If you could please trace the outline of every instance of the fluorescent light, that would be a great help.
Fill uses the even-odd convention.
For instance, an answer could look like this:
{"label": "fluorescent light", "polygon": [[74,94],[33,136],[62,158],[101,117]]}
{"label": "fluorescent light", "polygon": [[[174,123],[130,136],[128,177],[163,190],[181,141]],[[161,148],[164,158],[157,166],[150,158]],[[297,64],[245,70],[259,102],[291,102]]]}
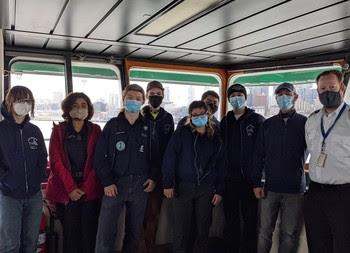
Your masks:
{"label": "fluorescent light", "polygon": [[223,0],[184,0],[173,8],[164,13],[160,16],[154,20],[147,24],[147,25],[137,32],[137,34],[144,35],[154,36],[158,36],[171,29],[175,27],[189,19],[217,4]]}

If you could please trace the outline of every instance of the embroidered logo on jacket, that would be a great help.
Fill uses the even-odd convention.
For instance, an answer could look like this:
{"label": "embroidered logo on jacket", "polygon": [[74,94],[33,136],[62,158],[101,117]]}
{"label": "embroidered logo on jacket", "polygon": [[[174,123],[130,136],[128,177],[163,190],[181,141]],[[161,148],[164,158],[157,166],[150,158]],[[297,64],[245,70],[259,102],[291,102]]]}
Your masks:
{"label": "embroidered logo on jacket", "polygon": [[246,129],[247,135],[250,136],[254,133],[254,126],[251,124],[247,126]]}
{"label": "embroidered logo on jacket", "polygon": [[34,149],[33,150],[38,148],[38,139],[34,137],[30,137],[29,139],[28,137],[28,142],[30,149]]}

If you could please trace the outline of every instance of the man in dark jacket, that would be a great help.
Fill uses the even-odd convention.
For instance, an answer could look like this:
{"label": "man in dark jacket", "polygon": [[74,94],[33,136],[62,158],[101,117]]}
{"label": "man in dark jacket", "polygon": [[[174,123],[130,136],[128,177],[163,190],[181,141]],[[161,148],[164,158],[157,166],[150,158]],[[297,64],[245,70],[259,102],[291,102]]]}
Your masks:
{"label": "man in dark jacket", "polygon": [[[259,129],[264,119],[264,118],[253,110],[246,107],[245,102],[247,98],[247,93],[245,87],[239,84],[234,84],[229,87],[227,94],[228,99],[233,108],[220,122],[220,131],[225,147],[227,153],[224,202],[223,201],[226,222],[224,231],[225,245],[227,252],[237,253],[240,250],[245,253],[252,253],[256,252],[257,238],[257,213],[258,201],[255,197],[252,188],[251,175],[253,164],[254,148]],[[241,236],[241,228],[240,219],[241,215],[243,219],[243,232]]]}
{"label": "man in dark jacket", "polygon": [[[202,101],[209,107],[210,111],[213,115],[218,111],[219,102],[220,100],[219,96],[216,92],[212,90],[208,90],[202,94],[201,101]],[[186,123],[188,116],[185,116],[178,122],[177,127],[178,128]],[[215,125],[215,129],[217,132],[220,128],[218,119],[214,116],[213,117],[214,125]]]}
{"label": "man in dark jacket", "polygon": [[37,126],[30,123],[29,111],[33,117],[34,111],[34,99],[32,93],[28,88],[21,86],[15,86],[10,90],[1,106],[1,113],[4,118],[0,123],[0,252],[36,252],[39,233],[39,229],[42,215],[42,195],[40,189],[40,183],[45,176],[45,170],[47,163],[47,153],[42,133]]}
{"label": "man in dark jacket", "polygon": [[152,81],[148,83],[146,90],[146,97],[150,103],[143,108],[143,116],[149,121],[150,129],[150,134],[151,148],[150,157],[152,165],[156,170],[156,186],[153,191],[149,193],[144,222],[144,244],[140,245],[143,252],[154,252],[156,234],[158,219],[162,203],[163,195],[163,190],[161,182],[162,177],[161,172],[163,157],[170,138],[174,131],[174,123],[173,116],[161,107],[161,104],[164,97],[164,89],[162,84],[157,81]]}
{"label": "man in dark jacket", "polygon": [[[306,156],[305,125],[307,119],[305,116],[298,114],[294,108],[294,104],[298,97],[292,83],[282,83],[275,91],[277,103],[280,109],[279,114],[268,119],[263,123],[261,131],[259,131],[255,154],[253,179],[254,191],[256,198],[261,199],[261,224],[258,239],[258,253],[269,253],[272,245],[272,237],[279,211],[281,217],[279,241],[279,252],[296,252],[299,244],[299,238],[303,223],[303,213],[305,185],[305,178],[304,167]],[[263,169],[265,172],[265,190],[262,186],[261,182]]]}

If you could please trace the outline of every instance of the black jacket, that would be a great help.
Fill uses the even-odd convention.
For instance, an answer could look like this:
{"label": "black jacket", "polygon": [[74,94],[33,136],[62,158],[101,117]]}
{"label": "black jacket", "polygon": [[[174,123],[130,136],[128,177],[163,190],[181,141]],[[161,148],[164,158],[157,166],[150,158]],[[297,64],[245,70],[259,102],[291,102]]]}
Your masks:
{"label": "black jacket", "polygon": [[155,180],[154,170],[151,167],[149,157],[150,148],[149,147],[149,125],[146,119],[141,114],[132,126],[126,118],[124,113],[122,111],[118,116],[108,121],[103,130],[95,147],[94,160],[94,167],[97,175],[104,186],[116,184],[119,178],[130,175],[136,175]]}
{"label": "black jacket", "polygon": [[233,111],[229,111],[226,116],[224,116],[220,123],[220,133],[224,143],[227,156],[226,171],[225,179],[229,181],[239,182],[243,179],[250,185],[252,185],[251,179],[251,175],[253,168],[254,151],[259,129],[264,120],[264,117],[247,107],[244,113],[237,121]]}
{"label": "black jacket", "polygon": [[150,135],[151,147],[150,158],[152,165],[155,169],[157,183],[161,183],[161,172],[163,157],[169,141],[171,136],[174,131],[174,123],[173,116],[162,108],[160,110],[156,118],[154,119],[150,112],[149,106],[145,106],[143,109],[143,114],[145,118],[149,121],[150,129]]}
{"label": "black jacket", "polygon": [[209,138],[206,134],[202,135],[197,132],[192,132],[190,128],[186,125],[178,128],[172,136],[169,143],[164,156],[162,171],[163,171],[163,187],[167,189],[176,187],[176,184],[182,181],[198,184],[214,184],[216,193],[222,195],[224,188],[224,151],[220,137],[216,132],[213,138]]}
{"label": "black jacket", "polygon": [[299,114],[295,110],[286,114],[281,113],[266,120],[262,125],[262,129],[259,133],[257,143],[254,162],[254,169],[252,177],[255,188],[261,186],[262,171],[265,170],[265,188],[270,191],[281,193],[301,193],[305,191],[306,187],[304,168],[305,161],[307,157],[305,135],[305,125],[307,118]]}
{"label": "black jacket", "polygon": [[[215,116],[213,116],[214,126],[214,130],[217,132],[221,131],[220,130],[220,123]],[[185,125],[187,120],[188,116],[183,117],[180,121],[179,121],[177,125],[177,129],[181,126]]]}
{"label": "black jacket", "polygon": [[1,113],[5,119],[0,122],[0,189],[4,195],[19,199],[32,196],[33,195],[40,191],[40,183],[46,176],[45,170],[47,165],[47,153],[43,136],[39,128],[29,122],[30,119],[28,114],[22,124],[17,124],[3,103],[1,106]]}

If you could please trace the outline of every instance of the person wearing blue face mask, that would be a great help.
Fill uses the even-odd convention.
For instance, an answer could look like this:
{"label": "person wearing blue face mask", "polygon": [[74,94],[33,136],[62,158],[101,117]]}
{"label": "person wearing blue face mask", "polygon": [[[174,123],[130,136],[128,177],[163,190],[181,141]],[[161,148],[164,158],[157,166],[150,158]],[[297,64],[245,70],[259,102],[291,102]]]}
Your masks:
{"label": "person wearing blue face mask", "polygon": [[[163,179],[164,195],[168,198],[173,198],[173,252],[190,252],[192,247],[190,239],[190,234],[192,218],[197,219],[193,222],[196,224],[195,235],[195,239],[193,252],[207,252],[209,231],[211,224],[212,210],[212,206],[221,203],[224,186],[223,178],[224,174],[224,148],[220,136],[215,130],[212,116],[206,104],[202,101],[193,101],[189,107],[189,113],[186,124],[178,128],[174,133],[170,140],[164,156],[162,169],[163,175]],[[196,213],[192,217],[192,211]]]}
{"label": "person wearing blue face mask", "polygon": [[[258,243],[258,253],[269,253],[272,245],[272,236],[279,212],[281,217],[278,253],[288,252],[292,253],[297,251],[299,244],[299,239],[303,224],[304,193],[306,189],[306,182],[304,170],[305,161],[307,156],[305,137],[305,125],[307,118],[297,113],[294,107],[295,102],[298,98],[294,85],[290,83],[282,83],[275,89],[276,100],[280,110],[279,114],[268,119],[263,123],[257,139],[255,151],[254,164],[254,168],[252,176],[255,197],[261,200],[261,210],[260,217],[261,223],[259,228]],[[263,189],[261,180],[263,169],[265,172],[265,186]]]}
{"label": "person wearing blue face mask", "polygon": [[142,232],[142,227],[147,201],[147,193],[152,191],[155,186],[155,170],[152,166],[150,160],[150,143],[149,124],[145,118],[140,114],[140,109],[145,100],[145,94],[142,88],[136,84],[130,84],[124,90],[122,95],[124,107],[117,117],[107,122],[97,143],[94,156],[94,167],[97,175],[104,187],[104,195],[102,202],[96,241],[96,253],[107,253],[115,251],[115,244],[117,237],[118,220],[122,211],[126,206],[125,231],[125,235],[123,243],[123,252],[128,252],[132,253],[137,252],[138,245]]}
{"label": "person wearing blue face mask", "polygon": [[[247,95],[245,87],[240,84],[234,84],[227,90],[227,97],[233,109],[228,112],[223,118],[220,123],[220,131],[227,154],[225,182],[225,190],[223,203],[225,216],[224,241],[227,252],[235,252],[256,253],[257,243],[257,221],[258,201],[255,197],[253,191],[253,186],[251,178],[251,173],[253,169],[253,160],[255,144],[260,127],[265,118],[251,109],[245,106]],[[240,217],[242,217],[242,223]]]}

